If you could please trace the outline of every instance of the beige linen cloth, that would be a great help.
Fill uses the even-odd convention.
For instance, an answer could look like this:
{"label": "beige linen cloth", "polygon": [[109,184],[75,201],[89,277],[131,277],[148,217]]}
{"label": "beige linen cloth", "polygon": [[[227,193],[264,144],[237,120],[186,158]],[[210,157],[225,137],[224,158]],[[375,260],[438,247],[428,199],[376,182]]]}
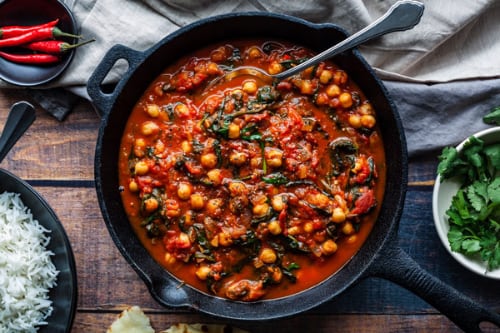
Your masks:
{"label": "beige linen cloth", "polygon": [[[449,144],[454,144],[476,131],[485,127],[480,118],[494,106],[500,105],[500,37],[500,0],[423,0],[425,11],[420,23],[410,31],[392,33],[358,48],[385,83],[395,101],[402,118],[410,153],[414,155]],[[79,49],[70,67],[51,87],[64,87],[87,99],[85,83],[106,52],[115,44],[121,44],[137,50],[146,50],[170,33],[181,27],[200,19],[215,15],[243,11],[265,11],[292,15],[317,23],[335,23],[351,33],[361,29],[385,13],[397,0],[158,0],[65,0],[66,4],[73,10],[83,35],[96,38],[96,42]],[[118,64],[107,78],[113,81],[119,80],[122,69]]]}
{"label": "beige linen cloth", "polygon": [[[361,29],[385,13],[395,0],[372,1],[350,0],[168,0],[67,0],[80,22],[83,35],[96,38],[97,42],[79,50],[70,70],[59,80],[58,85],[69,86],[82,85],[109,48],[118,43],[139,50],[145,50],[179,27],[209,16],[239,11],[266,11],[293,15],[314,22],[328,22],[338,24],[351,33]],[[393,33],[359,48],[371,65],[375,67],[382,78],[424,82],[444,82],[455,80],[500,77],[500,0],[424,0],[425,11],[420,23],[413,30]]]}

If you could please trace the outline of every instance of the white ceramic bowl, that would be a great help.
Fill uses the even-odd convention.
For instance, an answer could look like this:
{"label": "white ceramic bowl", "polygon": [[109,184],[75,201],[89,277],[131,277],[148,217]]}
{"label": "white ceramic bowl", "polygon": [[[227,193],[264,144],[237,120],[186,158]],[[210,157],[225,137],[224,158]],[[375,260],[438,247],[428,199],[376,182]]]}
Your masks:
{"label": "white ceramic bowl", "polygon": [[[452,197],[456,194],[460,187],[460,183],[457,179],[451,178],[440,183],[439,174],[435,181],[432,202],[433,216],[437,232],[444,246],[454,259],[468,269],[482,276],[500,280],[500,268],[492,271],[487,271],[487,265],[479,258],[470,257],[457,252],[453,252],[450,247],[447,236],[449,229],[448,218],[445,211],[451,206]],[[474,134],[475,137],[481,139],[487,144],[497,143],[500,142],[500,127],[494,127]],[[460,152],[465,144],[468,140],[468,138],[457,146],[457,150]]]}

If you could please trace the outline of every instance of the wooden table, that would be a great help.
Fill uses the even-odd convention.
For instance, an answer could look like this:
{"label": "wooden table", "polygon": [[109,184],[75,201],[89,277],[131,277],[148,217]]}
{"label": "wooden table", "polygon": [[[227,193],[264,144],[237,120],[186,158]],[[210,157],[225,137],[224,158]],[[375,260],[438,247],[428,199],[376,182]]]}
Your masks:
{"label": "wooden table", "polygon": [[[145,285],[121,255],[110,238],[100,212],[94,186],[93,166],[94,152],[100,119],[89,103],[83,102],[63,121],[59,122],[37,106],[37,119],[4,160],[1,167],[13,172],[33,185],[46,199],[55,211],[68,233],[75,257],[78,275],[78,304],[72,332],[104,332],[122,310],[132,305],[140,305],[151,319],[152,324],[157,331],[164,329],[177,322],[200,322],[223,323],[227,322],[185,309],[166,308],[157,303],[150,295]],[[309,312],[283,320],[244,324],[245,328],[257,332],[382,332],[461,332],[452,322],[429,305],[408,291],[385,280],[371,278],[363,281],[335,299]],[[409,184],[404,211],[399,230],[399,245],[425,269],[487,307],[500,313],[500,282],[476,276],[463,268],[449,256],[439,240],[433,224],[431,202],[433,181],[435,177],[436,155],[410,161]],[[0,89],[0,127],[4,124],[11,104],[22,99],[32,102],[28,92],[20,90]],[[495,331],[490,327],[486,331]]]}

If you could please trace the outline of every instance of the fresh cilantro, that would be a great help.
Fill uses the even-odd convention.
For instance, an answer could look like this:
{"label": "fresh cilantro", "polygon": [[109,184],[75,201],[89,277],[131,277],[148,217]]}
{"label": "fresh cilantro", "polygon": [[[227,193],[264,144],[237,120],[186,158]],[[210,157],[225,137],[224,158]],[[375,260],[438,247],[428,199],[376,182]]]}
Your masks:
{"label": "fresh cilantro", "polygon": [[488,271],[500,268],[500,144],[486,145],[481,139],[471,136],[460,153],[453,147],[445,147],[439,157],[438,173],[441,181],[449,178],[456,177],[461,181],[461,186],[452,199],[451,205],[446,212],[450,225],[448,236],[450,247],[453,251],[472,256],[477,256],[486,262]]}
{"label": "fresh cilantro", "polygon": [[286,176],[281,173],[277,172],[278,173],[274,173],[270,174],[267,176],[262,177],[262,180],[266,183],[270,184],[279,185],[285,184],[289,182],[289,180]]}
{"label": "fresh cilantro", "polygon": [[483,121],[487,124],[496,125],[500,125],[500,107],[496,107],[489,113],[483,117]]}

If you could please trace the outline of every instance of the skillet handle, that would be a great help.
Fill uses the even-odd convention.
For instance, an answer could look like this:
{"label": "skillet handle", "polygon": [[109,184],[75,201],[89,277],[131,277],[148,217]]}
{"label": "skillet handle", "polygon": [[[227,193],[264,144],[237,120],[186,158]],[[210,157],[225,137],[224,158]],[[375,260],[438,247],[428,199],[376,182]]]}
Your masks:
{"label": "skillet handle", "polygon": [[494,312],[483,307],[473,300],[440,280],[424,270],[405,252],[400,247],[390,246],[383,250],[379,257],[370,268],[370,275],[377,276],[398,284],[413,292],[445,315],[459,327],[466,332],[482,332],[479,324],[482,322],[489,322],[495,324],[500,328],[500,314]]}
{"label": "skillet handle", "polygon": [[[140,52],[119,44],[117,44],[110,49],[96,68],[90,77],[87,84],[87,91],[92,100],[93,103],[99,116],[102,117],[110,111],[115,99],[122,87],[131,75],[143,60],[145,57],[144,53]],[[107,83],[105,82],[106,77],[110,72],[115,64],[122,59],[128,63],[128,67],[126,71],[120,79],[112,91],[108,93],[103,90],[103,85]]]}

